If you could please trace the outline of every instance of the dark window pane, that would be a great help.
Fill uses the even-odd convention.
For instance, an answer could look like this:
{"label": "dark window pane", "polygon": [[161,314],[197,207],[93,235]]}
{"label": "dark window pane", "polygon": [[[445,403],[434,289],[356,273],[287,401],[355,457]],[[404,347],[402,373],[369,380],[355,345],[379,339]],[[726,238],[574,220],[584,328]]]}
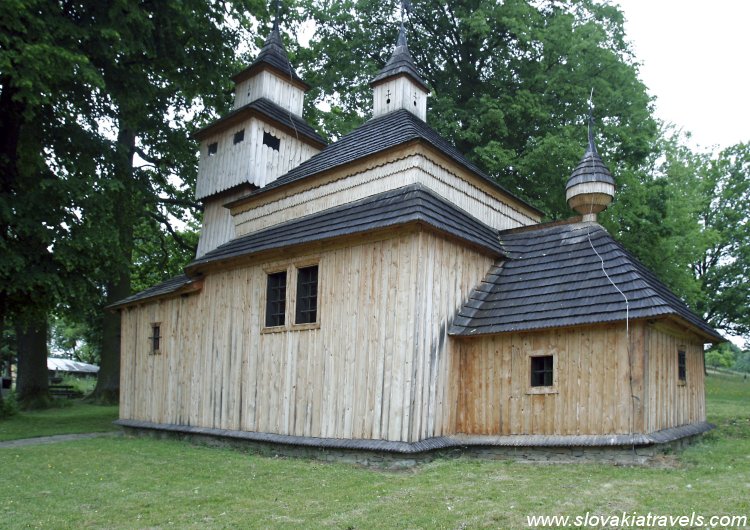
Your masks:
{"label": "dark window pane", "polygon": [[160,347],[160,325],[154,324],[152,327],[152,350],[155,352],[159,351]]}
{"label": "dark window pane", "polygon": [[208,156],[211,156],[216,154],[218,150],[218,144],[219,143],[215,142],[208,145]]}
{"label": "dark window pane", "polygon": [[297,284],[297,299],[295,324],[315,323],[317,320],[317,303],[318,281],[318,265],[298,269]]}
{"label": "dark window pane", "polygon": [[686,381],[686,351],[678,351],[678,377],[680,381]]}
{"label": "dark window pane", "polygon": [[531,357],[531,380],[530,382],[532,387],[549,386],[553,386],[554,382],[553,375],[553,356],[540,356],[536,357]]}
{"label": "dark window pane", "polygon": [[263,144],[277,151],[279,150],[280,146],[280,139],[267,132],[264,131],[263,140]]}
{"label": "dark window pane", "polygon": [[233,141],[234,144],[237,144],[243,141],[245,132],[244,129],[242,129],[234,134]]}
{"label": "dark window pane", "polygon": [[275,273],[267,276],[267,295],[266,318],[266,327],[281,326],[285,324],[286,278],[286,271]]}

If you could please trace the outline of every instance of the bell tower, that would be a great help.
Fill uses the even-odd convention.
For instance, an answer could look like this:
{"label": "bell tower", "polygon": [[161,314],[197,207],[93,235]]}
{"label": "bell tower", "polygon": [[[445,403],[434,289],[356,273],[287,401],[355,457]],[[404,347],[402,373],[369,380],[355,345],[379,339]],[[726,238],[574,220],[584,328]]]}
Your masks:
{"label": "bell tower", "polygon": [[195,133],[194,137],[200,142],[200,158],[196,188],[196,199],[204,203],[204,216],[196,258],[235,238],[234,225],[230,213],[223,205],[268,184],[317,153],[327,144],[302,117],[304,93],[310,88],[292,68],[282,41],[277,19],[255,61],[232,78],[235,84],[233,110]]}

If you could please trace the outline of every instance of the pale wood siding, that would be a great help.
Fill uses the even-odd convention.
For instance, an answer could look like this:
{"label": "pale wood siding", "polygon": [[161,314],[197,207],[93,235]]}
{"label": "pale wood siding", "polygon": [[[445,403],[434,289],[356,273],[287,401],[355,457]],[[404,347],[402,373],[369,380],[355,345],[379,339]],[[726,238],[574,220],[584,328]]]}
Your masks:
{"label": "pale wood siding", "polygon": [[401,109],[407,110],[426,122],[426,103],[428,94],[424,91],[422,87],[417,85],[408,78],[404,76],[400,76],[389,79],[373,88],[373,118],[377,117],[381,115]]}
{"label": "pale wood siding", "polygon": [[289,79],[285,79],[265,69],[252,77],[236,85],[235,94],[234,109],[239,108],[260,98],[265,98],[290,111],[298,116],[302,116],[304,92],[298,87],[291,84]]}
{"label": "pale wood siding", "polygon": [[[320,150],[303,142],[293,135],[288,134],[256,118],[251,118],[234,127],[211,136],[201,143],[200,159],[196,189],[196,198],[201,199],[231,188],[240,184],[249,183],[261,187],[272,181],[309,158]],[[279,151],[275,150],[263,144],[263,136],[264,130],[280,140]],[[244,129],[244,140],[234,145],[234,133]],[[219,143],[216,155],[208,156],[207,147],[213,143]]]}
{"label": "pale wood siding", "polygon": [[[445,383],[451,368],[446,356],[448,320],[491,265],[491,259],[430,233],[410,231],[348,247],[340,246],[314,254],[291,256],[283,262],[263,263],[207,275],[201,293],[147,304],[123,311],[121,418],[304,436],[381,439],[410,441],[429,436],[438,430],[430,418],[445,405]],[[319,327],[264,331],[266,272],[289,267],[288,300],[295,299],[294,266],[319,262]],[[149,354],[150,322],[160,321],[169,338],[162,355]],[[287,306],[287,323],[293,319],[293,302]]]}
{"label": "pale wood siding", "polygon": [[[633,408],[639,406],[630,399],[630,363],[636,361],[628,358],[625,325],[621,324],[582,328],[546,330],[530,333],[514,333],[462,339],[454,342],[453,355],[456,366],[453,387],[455,408],[445,421],[454,423],[456,433],[498,435],[533,434],[548,434],[565,435],[630,433]],[[554,393],[532,393],[530,385],[530,355],[549,355],[555,356],[555,380]]]}
{"label": "pale wood siding", "polygon": [[247,209],[240,208],[233,212],[238,237],[293,219],[318,212],[329,208],[415,183],[420,183],[488,225],[500,230],[533,224],[539,221],[517,210],[438,165],[421,155],[410,155],[403,158],[342,178]]}
{"label": "pale wood siding", "polygon": [[[693,335],[664,325],[654,325],[649,327],[647,338],[648,354],[647,358],[648,390],[648,398],[646,411],[647,431],[651,432],[705,420],[705,407],[703,345],[702,341]],[[678,350],[686,351],[686,382],[679,382],[678,377]]]}
{"label": "pale wood siding", "polygon": [[227,242],[235,237],[234,224],[229,210],[223,206],[228,202],[238,198],[247,193],[246,191],[240,191],[232,194],[228,194],[216,199],[210,199],[205,201],[203,214],[203,220],[198,244],[196,254],[197,259],[222,244]]}

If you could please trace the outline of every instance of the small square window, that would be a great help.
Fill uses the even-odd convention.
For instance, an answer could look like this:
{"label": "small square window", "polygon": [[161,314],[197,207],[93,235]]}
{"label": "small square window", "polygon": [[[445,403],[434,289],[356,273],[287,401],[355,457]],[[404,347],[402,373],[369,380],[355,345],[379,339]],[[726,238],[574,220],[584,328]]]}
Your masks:
{"label": "small square window", "polygon": [[208,156],[212,156],[216,154],[218,150],[218,142],[214,142],[210,144],[208,144],[207,151]]}
{"label": "small square window", "polygon": [[286,301],[286,291],[287,271],[283,271],[267,275],[267,285],[266,316],[265,323],[267,327],[283,326],[285,323]]}
{"label": "small square window", "polygon": [[682,382],[686,382],[686,352],[681,350],[678,353],[678,380]]}
{"label": "small square window", "polygon": [[317,320],[317,303],[318,281],[318,265],[298,269],[297,282],[296,316],[295,323],[300,324],[315,323]]}
{"label": "small square window", "polygon": [[280,145],[280,139],[276,137],[270,133],[264,131],[263,138],[263,144],[274,150],[279,151]]}
{"label": "small square window", "polygon": [[531,387],[550,387],[554,385],[554,379],[553,374],[554,364],[553,355],[547,356],[538,356],[530,357],[531,363],[531,374],[530,383]]}
{"label": "small square window", "polygon": [[151,347],[152,353],[157,354],[160,350],[160,342],[161,338],[160,325],[159,323],[152,324]]}
{"label": "small square window", "polygon": [[233,142],[235,145],[243,141],[244,141],[245,130],[243,129],[234,133]]}

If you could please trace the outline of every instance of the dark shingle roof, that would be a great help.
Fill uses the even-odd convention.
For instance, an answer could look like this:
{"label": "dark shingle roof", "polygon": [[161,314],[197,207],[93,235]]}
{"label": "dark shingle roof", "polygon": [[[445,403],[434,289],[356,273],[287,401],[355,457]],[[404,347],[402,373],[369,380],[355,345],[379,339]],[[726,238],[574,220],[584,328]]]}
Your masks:
{"label": "dark shingle roof", "polygon": [[281,38],[277,21],[275,21],[272,30],[255,60],[252,64],[245,69],[234,76],[235,82],[248,76],[252,70],[267,65],[273,68],[286,77],[288,77],[295,82],[303,85],[309,89],[309,85],[304,82],[293,69],[288,58],[288,55]]}
{"label": "dark shingle roof", "polygon": [[193,136],[200,139],[220,130],[226,125],[244,119],[248,114],[258,113],[288,130],[291,134],[295,134],[310,140],[315,144],[321,147],[326,145],[325,140],[303,119],[265,98],[259,98],[250,103],[239,108],[195,132]]}
{"label": "dark shingle roof", "polygon": [[391,57],[384,67],[375,78],[371,81],[370,85],[374,86],[390,78],[401,75],[405,75],[411,78],[427,92],[429,92],[429,88],[420,75],[415,65],[408,48],[405,32],[403,23],[400,28],[398,40]]}
{"label": "dark shingle roof", "polygon": [[497,256],[503,255],[496,231],[435,194],[420,184],[413,184],[283,223],[230,241],[191,263],[185,270],[189,272],[204,264],[220,260],[230,259],[262,251],[317,241],[415,222],[422,222],[483,248]]}
{"label": "dark shingle roof", "polygon": [[267,185],[253,192],[254,196],[282,186],[355,161],[360,159],[415,140],[425,141],[433,147],[504,193],[518,201],[534,212],[543,215],[539,210],[516,196],[506,189],[468,160],[453,146],[423,121],[407,110],[400,109],[370,120],[358,128],[331,144],[322,151]]}
{"label": "dark shingle roof", "polygon": [[500,232],[500,238],[508,259],[495,265],[456,316],[450,333],[454,335],[477,335],[626,320],[625,300],[602,272],[602,263],[591,245],[596,248],[611,279],[628,298],[630,319],[675,315],[715,340],[724,340],[707,323],[697,316],[644,266],[612,238],[600,225],[593,223],[570,224],[541,226],[530,230]]}
{"label": "dark shingle roof", "polygon": [[116,302],[107,307],[108,310],[151,298],[167,295],[176,292],[192,283],[194,280],[190,278],[185,274],[181,274],[154,286]]}

